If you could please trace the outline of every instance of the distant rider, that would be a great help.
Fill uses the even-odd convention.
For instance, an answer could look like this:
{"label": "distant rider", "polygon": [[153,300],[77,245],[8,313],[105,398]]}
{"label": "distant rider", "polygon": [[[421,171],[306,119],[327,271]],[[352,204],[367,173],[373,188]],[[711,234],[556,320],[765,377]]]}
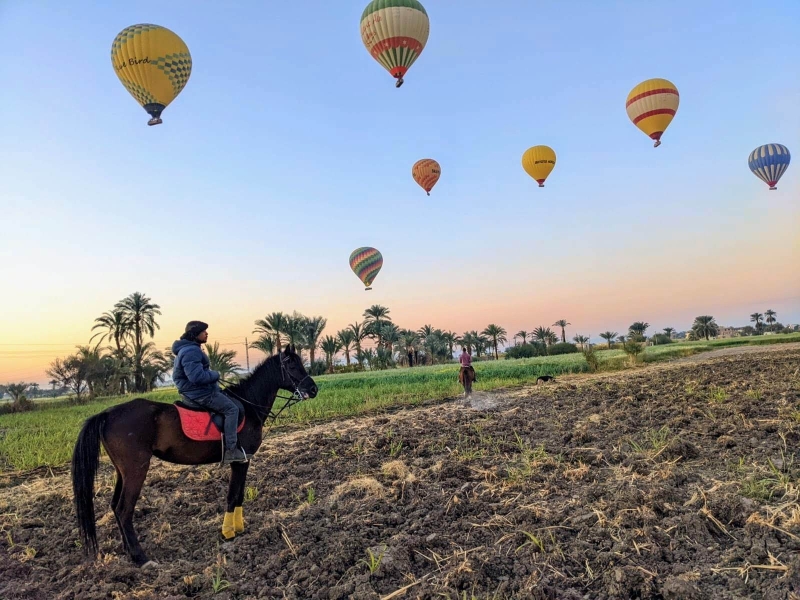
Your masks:
{"label": "distant rider", "polygon": [[230,398],[221,392],[217,383],[221,377],[218,372],[210,369],[209,359],[201,349],[201,344],[206,343],[208,339],[207,324],[201,321],[190,321],[186,326],[184,335],[173,343],[172,348],[175,358],[172,378],[180,394],[193,402],[214,412],[222,414],[224,419],[223,441],[224,445],[223,464],[229,464],[235,462],[247,462],[247,458],[243,450],[237,446],[238,438],[237,432],[239,409]]}
{"label": "distant rider", "polygon": [[473,381],[477,382],[476,374],[472,364],[471,354],[468,352],[466,347],[462,347],[462,352],[459,358],[459,361],[462,368],[467,368],[472,371],[473,377]]}

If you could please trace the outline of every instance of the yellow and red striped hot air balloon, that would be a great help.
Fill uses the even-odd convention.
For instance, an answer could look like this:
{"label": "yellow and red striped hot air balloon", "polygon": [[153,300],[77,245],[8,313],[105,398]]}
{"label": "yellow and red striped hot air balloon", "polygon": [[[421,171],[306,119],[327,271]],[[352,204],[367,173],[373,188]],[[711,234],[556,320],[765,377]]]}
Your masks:
{"label": "yellow and red striped hot air balloon", "polygon": [[363,11],[360,24],[361,37],[366,48],[377,61],[397,79],[396,88],[403,84],[403,76],[417,59],[426,45],[429,34],[429,18],[424,8],[418,0],[372,0]]}
{"label": "yellow and red striped hot air balloon", "polygon": [[679,104],[679,93],[675,85],[666,79],[655,78],[644,81],[633,88],[627,97],[626,106],[627,113],[634,125],[655,141],[654,147],[658,147],[661,143],[660,139],[676,114]]}
{"label": "yellow and red striped hot air balloon", "polygon": [[430,192],[440,178],[441,172],[441,168],[438,162],[433,159],[421,159],[412,166],[412,176],[416,182],[425,190],[428,196],[430,196]]}
{"label": "yellow and red striped hot air balloon", "polygon": [[115,38],[112,44],[111,54],[112,64],[119,79],[126,89],[143,107],[152,118],[148,121],[148,125],[162,124],[161,113],[177,96],[185,86],[191,74],[192,60],[187,46],[179,36],[167,28],[151,24],[138,24],[123,29]]}
{"label": "yellow and red striped hot air balloon", "polygon": [[544,187],[544,183],[546,179],[552,171],[556,163],[556,155],[552,148],[544,145],[539,145],[530,148],[522,155],[522,165],[524,169],[533,179],[537,181],[540,187]]}

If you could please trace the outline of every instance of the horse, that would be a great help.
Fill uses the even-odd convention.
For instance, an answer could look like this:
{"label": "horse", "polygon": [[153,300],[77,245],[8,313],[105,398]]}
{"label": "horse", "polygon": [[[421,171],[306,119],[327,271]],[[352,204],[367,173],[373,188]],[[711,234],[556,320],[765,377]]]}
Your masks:
{"label": "horse", "polygon": [[465,390],[465,396],[469,396],[472,392],[472,384],[475,378],[475,373],[473,369],[469,367],[465,367],[461,366],[459,373],[459,383],[461,383]]}
{"label": "horse", "polygon": [[[94,482],[99,464],[100,443],[104,447],[116,471],[116,479],[111,506],[121,533],[124,549],[134,564],[139,567],[158,564],[149,560],[139,543],[133,524],[133,514],[153,455],[167,462],[184,465],[194,465],[220,463],[223,451],[221,434],[207,437],[210,441],[195,441],[185,435],[177,406],[138,398],[109,408],[87,419],[82,428],[75,445],[71,465],[74,500],[79,528],[85,552],[97,556],[98,546],[96,536],[94,504]],[[293,393],[287,404],[315,397],[319,389],[308,374],[294,346],[287,345],[284,350],[268,358],[255,368],[252,374],[224,390],[233,400],[240,400],[245,412],[238,439],[248,458],[255,454],[262,442],[262,431],[265,419],[272,415],[272,408],[280,389]],[[249,462],[231,463],[231,472],[221,536],[228,541],[244,531],[243,506],[245,484]]]}

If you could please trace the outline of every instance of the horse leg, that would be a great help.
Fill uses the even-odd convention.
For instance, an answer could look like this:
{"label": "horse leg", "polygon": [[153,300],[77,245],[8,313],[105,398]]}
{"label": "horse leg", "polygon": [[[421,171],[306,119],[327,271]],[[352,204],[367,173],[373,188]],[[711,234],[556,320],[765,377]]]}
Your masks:
{"label": "horse leg", "polygon": [[119,470],[115,466],[116,471],[115,480],[115,486],[113,496],[110,504],[122,536],[123,543],[123,547],[126,553],[128,552],[127,542],[122,524],[119,518],[117,506],[121,497],[122,487],[122,476]]}
{"label": "horse leg", "polygon": [[227,540],[233,539],[237,533],[244,533],[243,508],[245,482],[248,469],[250,463],[231,463],[231,475],[226,503],[226,510],[223,522],[222,531],[223,538]]}
{"label": "horse leg", "polygon": [[127,459],[120,470],[122,474],[122,484],[115,511],[120,527],[127,552],[137,566],[142,566],[150,561],[139,544],[138,538],[133,526],[133,519],[134,509],[139,496],[149,468],[151,455],[141,452],[136,455]]}

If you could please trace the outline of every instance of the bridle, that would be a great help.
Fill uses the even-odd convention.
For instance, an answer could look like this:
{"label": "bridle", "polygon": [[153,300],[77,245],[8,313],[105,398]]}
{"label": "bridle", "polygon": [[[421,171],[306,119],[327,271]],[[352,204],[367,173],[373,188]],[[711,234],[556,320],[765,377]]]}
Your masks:
{"label": "bridle", "polygon": [[[266,418],[271,418],[274,423],[284,410],[304,400],[300,387],[305,380],[311,378],[308,374],[300,380],[295,378],[286,366],[290,358],[281,352],[279,357],[281,370],[281,376],[283,381],[289,380],[295,389],[291,396],[287,396],[276,394],[276,398],[284,399],[287,401],[276,413],[272,407],[262,419],[262,425]],[[253,406],[261,417],[262,406],[249,401],[239,395],[234,393],[230,390],[229,386],[225,386],[222,391],[242,402]]]}

